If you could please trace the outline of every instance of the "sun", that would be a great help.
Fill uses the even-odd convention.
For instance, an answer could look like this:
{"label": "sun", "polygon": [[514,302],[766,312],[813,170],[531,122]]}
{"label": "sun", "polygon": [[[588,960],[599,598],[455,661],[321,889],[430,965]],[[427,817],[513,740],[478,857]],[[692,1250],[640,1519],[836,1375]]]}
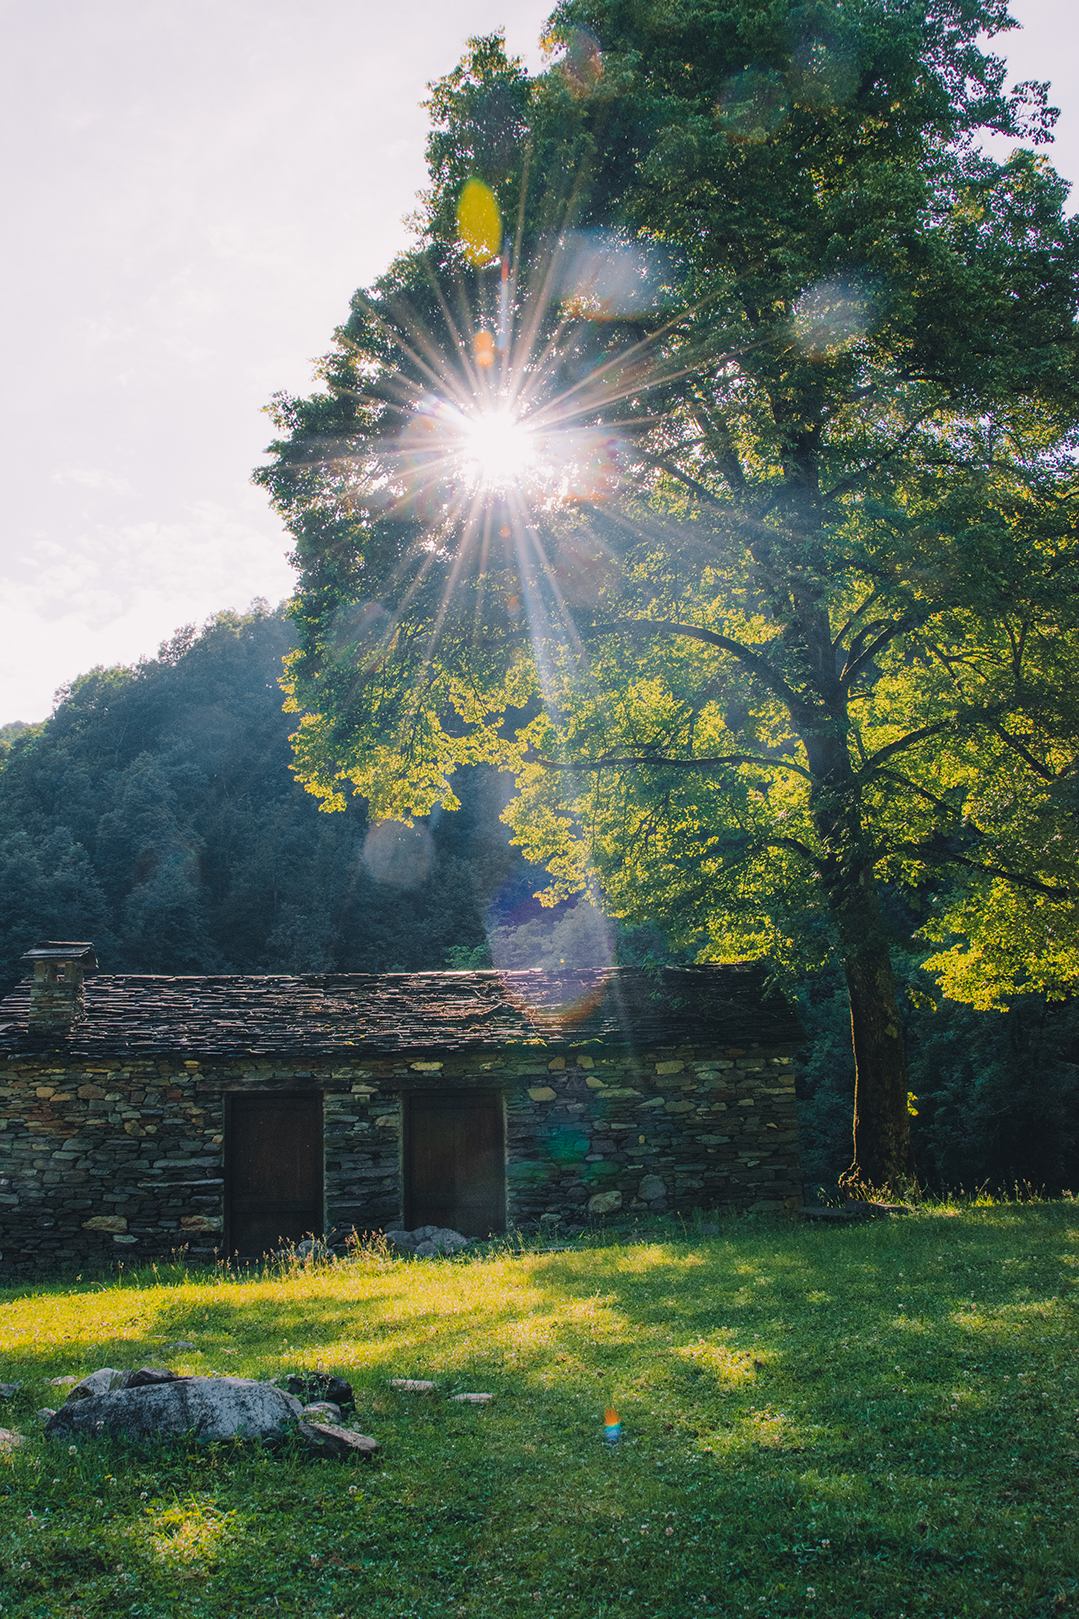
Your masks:
{"label": "sun", "polygon": [[538,452],[535,436],[527,424],[504,409],[492,409],[480,413],[466,420],[463,427],[461,458],[470,475],[470,480],[477,489],[499,491],[521,483],[534,470]]}

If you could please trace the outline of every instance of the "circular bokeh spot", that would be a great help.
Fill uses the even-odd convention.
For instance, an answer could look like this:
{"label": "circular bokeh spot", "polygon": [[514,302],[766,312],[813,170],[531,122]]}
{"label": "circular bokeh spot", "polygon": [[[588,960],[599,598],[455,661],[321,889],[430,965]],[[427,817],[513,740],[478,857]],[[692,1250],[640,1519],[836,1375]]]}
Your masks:
{"label": "circular bokeh spot", "polygon": [[751,67],[733,77],[725,84],[715,109],[717,119],[729,140],[737,144],[760,145],[771,139],[785,123],[790,111],[790,100],[782,78],[772,70],[760,67]]}
{"label": "circular bokeh spot", "polygon": [[377,882],[402,890],[411,890],[419,887],[425,880],[434,861],[435,851],[430,833],[425,826],[392,820],[376,822],[369,828],[364,842],[363,859],[370,874]]}

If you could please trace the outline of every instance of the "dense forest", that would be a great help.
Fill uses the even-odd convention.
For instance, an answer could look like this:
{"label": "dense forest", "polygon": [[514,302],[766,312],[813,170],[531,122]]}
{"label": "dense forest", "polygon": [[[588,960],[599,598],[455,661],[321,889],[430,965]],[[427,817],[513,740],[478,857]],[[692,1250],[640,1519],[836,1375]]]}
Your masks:
{"label": "dense forest", "polygon": [[[545,874],[524,862],[499,817],[509,788],[490,768],[459,772],[459,811],[436,812],[413,828],[369,825],[364,800],[352,798],[344,812],[326,815],[290,775],[292,717],[282,711],[278,676],[292,637],[284,614],[260,608],[247,615],[221,613],[200,632],[184,628],[151,659],[131,668],[94,669],[60,694],[53,716],[42,725],[0,726],[0,980],[5,991],[22,975],[21,954],[38,937],[92,939],[103,971],[155,973],[385,971],[497,965],[509,968],[676,960],[659,926],[620,929],[583,900],[544,911],[533,897]],[[1020,997],[1004,1012],[982,1012],[941,998],[919,966],[897,906],[894,927],[917,1116],[912,1120],[919,1173],[933,1187],[1029,1182],[1056,1191],[1079,1183],[1079,1021],[1072,1004]],[[849,1160],[853,1073],[845,988],[838,964],[807,984],[785,986],[798,999],[809,1038],[799,1062],[807,1188],[832,1185]]]}

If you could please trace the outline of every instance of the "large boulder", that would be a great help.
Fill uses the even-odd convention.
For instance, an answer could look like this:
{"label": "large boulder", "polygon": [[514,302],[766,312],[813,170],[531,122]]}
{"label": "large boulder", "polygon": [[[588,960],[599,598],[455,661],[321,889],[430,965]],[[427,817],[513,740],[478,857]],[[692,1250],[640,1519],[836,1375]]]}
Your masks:
{"label": "large boulder", "polygon": [[244,1378],[190,1376],[113,1390],[67,1401],[46,1423],[45,1436],[61,1439],[109,1432],[135,1439],[175,1438],[189,1435],[208,1441],[242,1438],[275,1439],[301,1415],[301,1401],[271,1385]]}

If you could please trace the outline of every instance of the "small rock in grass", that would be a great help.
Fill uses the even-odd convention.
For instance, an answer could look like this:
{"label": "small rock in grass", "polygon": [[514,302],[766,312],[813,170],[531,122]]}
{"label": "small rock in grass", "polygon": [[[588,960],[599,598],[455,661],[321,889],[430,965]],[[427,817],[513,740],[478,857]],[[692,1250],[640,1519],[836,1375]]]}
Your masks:
{"label": "small rock in grass", "polygon": [[174,1350],[184,1350],[193,1349],[197,1346],[194,1342],[184,1341],[178,1341],[166,1346]]}
{"label": "small rock in grass", "polygon": [[418,1257],[429,1257],[456,1252],[470,1245],[470,1240],[456,1230],[429,1225],[425,1225],[410,1231],[399,1229],[389,1231],[385,1234],[387,1243],[403,1254],[413,1254]]}
{"label": "small rock in grass", "polygon": [[346,1458],[350,1456],[371,1457],[380,1447],[375,1439],[349,1429],[301,1420],[297,1425],[297,1432],[313,1449],[327,1456]]}
{"label": "small rock in grass", "polygon": [[79,1380],[75,1375],[64,1375],[49,1380],[49,1386],[59,1387],[76,1385]]}
{"label": "small rock in grass", "polygon": [[45,1408],[38,1409],[34,1414],[35,1419],[45,1422],[56,1414],[55,1408]]}
{"label": "small rock in grass", "polygon": [[341,1409],[337,1404],[327,1401],[318,1401],[306,1405],[301,1414],[303,1419],[310,1419],[316,1422],[327,1422],[333,1424],[340,1424],[342,1415]]}
{"label": "small rock in grass", "polygon": [[340,1407],[344,1407],[353,1403],[353,1388],[345,1379],[328,1374],[315,1372],[289,1375],[287,1381],[288,1392],[304,1402],[326,1400]]}
{"label": "small rock in grass", "polygon": [[479,1392],[475,1393],[464,1393],[451,1397],[455,1403],[462,1403],[483,1404],[493,1399],[493,1394],[489,1392]]}
{"label": "small rock in grass", "polygon": [[13,1431],[2,1428],[0,1428],[0,1451],[9,1450],[21,1445],[25,1442],[22,1436]]}
{"label": "small rock in grass", "polygon": [[404,1392],[425,1394],[433,1392],[437,1386],[433,1381],[397,1378],[389,1380],[392,1386]]}
{"label": "small rock in grass", "polygon": [[22,1385],[20,1381],[8,1383],[0,1383],[0,1398],[7,1399],[13,1397]]}

